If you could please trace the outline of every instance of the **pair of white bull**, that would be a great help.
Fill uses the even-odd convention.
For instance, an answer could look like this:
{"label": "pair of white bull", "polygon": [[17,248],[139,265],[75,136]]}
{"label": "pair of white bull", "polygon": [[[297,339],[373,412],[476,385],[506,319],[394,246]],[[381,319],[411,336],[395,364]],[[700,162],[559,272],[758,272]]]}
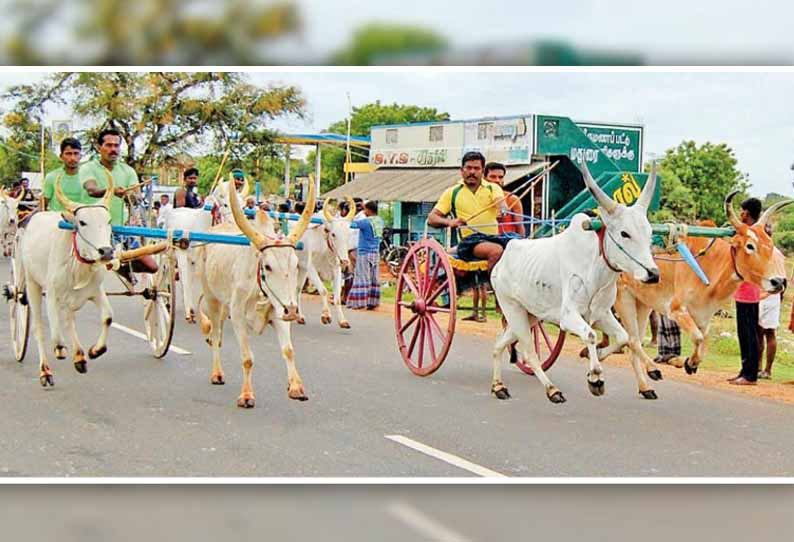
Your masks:
{"label": "pair of white bull", "polygon": [[[299,240],[304,244],[298,255],[298,293],[308,279],[318,291],[324,304],[321,318],[322,324],[330,324],[332,320],[327,291],[323,281],[331,281],[334,301],[339,326],[346,329],[351,327],[343,312],[341,302],[342,272],[350,267],[348,254],[351,223],[355,214],[355,207],[351,198],[348,202],[351,210],[346,217],[335,217],[330,210],[332,206],[328,200],[322,212],[314,216],[323,218],[323,224],[310,224]],[[197,248],[177,248],[176,255],[180,278],[186,321],[195,322],[195,273],[197,253]],[[166,229],[206,232],[212,227],[211,214],[201,209],[178,208],[171,211],[165,223]],[[231,178],[229,182],[219,184],[208,200],[217,205],[220,211],[222,223],[233,223],[229,187],[234,185]],[[243,201],[250,191],[247,181],[239,196]],[[299,324],[305,324],[298,294]],[[298,226],[291,222],[290,229],[292,234]]]}

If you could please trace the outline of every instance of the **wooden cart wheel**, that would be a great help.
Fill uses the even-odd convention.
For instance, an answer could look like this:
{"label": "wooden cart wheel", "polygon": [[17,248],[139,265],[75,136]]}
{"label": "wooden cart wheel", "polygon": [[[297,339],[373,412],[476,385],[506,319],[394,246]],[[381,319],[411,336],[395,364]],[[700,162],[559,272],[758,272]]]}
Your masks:
{"label": "wooden cart wheel", "polygon": [[433,239],[425,238],[413,245],[406,255],[397,278],[394,321],[398,346],[405,364],[412,373],[419,376],[428,376],[437,371],[446,358],[454,336],[456,307],[456,286],[453,271],[443,247]]}
{"label": "wooden cart wheel", "polygon": [[167,354],[172,340],[176,311],[175,294],[176,289],[175,282],[176,267],[173,248],[170,248],[159,254],[155,255],[159,269],[152,277],[144,294],[144,322],[146,333],[154,357],[161,358]]}
{"label": "wooden cart wheel", "polygon": [[[566,333],[555,326],[547,322],[541,322],[532,327],[532,343],[541,365],[544,372],[548,370],[555,362],[562,350],[565,340]],[[531,366],[519,355],[516,365],[525,373],[531,376],[535,374]]]}
{"label": "wooden cart wheel", "polygon": [[9,284],[5,288],[5,296],[8,300],[10,329],[15,361],[22,362],[26,354],[29,339],[30,319],[30,313],[28,301],[25,294],[25,290],[20,286],[21,280],[15,274],[15,263],[12,257],[11,268],[11,279]]}

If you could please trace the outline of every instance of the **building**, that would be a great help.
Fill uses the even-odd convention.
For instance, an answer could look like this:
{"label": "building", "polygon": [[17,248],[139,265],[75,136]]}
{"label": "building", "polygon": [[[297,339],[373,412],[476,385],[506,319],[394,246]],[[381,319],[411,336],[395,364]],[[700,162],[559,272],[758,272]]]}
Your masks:
{"label": "building", "polygon": [[[410,229],[414,238],[422,234],[427,215],[444,190],[458,181],[461,157],[468,151],[480,151],[491,161],[503,163],[507,170],[505,185],[510,191],[520,187],[527,220],[549,220],[566,217],[589,204],[581,174],[575,163],[585,161],[594,178],[606,189],[611,189],[617,200],[631,203],[645,182],[642,172],[643,126],[573,121],[566,117],[527,114],[504,117],[489,117],[476,119],[375,126],[371,128],[369,162],[378,169],[370,173],[358,173],[355,180],[328,193],[327,197],[355,196],[394,203],[394,228]],[[527,181],[536,176],[535,180],[525,188]],[[528,229],[534,233],[536,228],[531,225]]]}

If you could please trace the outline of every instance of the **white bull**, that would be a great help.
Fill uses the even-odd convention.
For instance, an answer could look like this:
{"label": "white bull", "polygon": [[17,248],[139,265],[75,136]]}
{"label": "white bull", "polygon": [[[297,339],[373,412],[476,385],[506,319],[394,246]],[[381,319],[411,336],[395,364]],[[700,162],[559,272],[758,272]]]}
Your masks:
{"label": "white bull", "polygon": [[326,200],[322,213],[315,215],[324,219],[322,225],[312,224],[302,236],[303,250],[299,252],[298,297],[299,324],[305,324],[305,318],[301,309],[300,292],[308,278],[317,290],[323,301],[321,320],[324,325],[332,322],[327,290],[323,281],[332,281],[334,304],[337,310],[339,327],[349,330],[350,326],[342,310],[341,294],[343,280],[342,271],[350,268],[349,253],[349,243],[351,224],[355,215],[355,203],[351,198],[347,198],[349,207],[348,215],[344,217],[334,216],[331,210],[331,200]]}
{"label": "white bull", "polygon": [[[194,283],[195,275],[195,266],[198,247],[177,243],[175,251],[182,293],[186,320],[190,323],[195,323]],[[177,208],[170,211],[164,225],[165,229],[181,230],[195,232],[207,232],[212,226],[212,213],[203,209]]]}
{"label": "white bull", "polygon": [[[202,297],[199,301],[199,312],[201,330],[212,350],[212,366],[211,383],[217,385],[224,384],[224,374],[221,366],[220,351],[224,321],[230,316],[241,353],[244,379],[237,405],[242,408],[255,407],[255,398],[252,386],[253,355],[249,345],[249,332],[261,334],[268,323],[274,328],[287,367],[289,399],[307,400],[302,380],[295,367],[294,354],[290,333],[290,322],[297,319],[296,285],[298,272],[298,260],[294,246],[308,225],[315,200],[313,185],[311,186],[307,206],[293,234],[286,238],[276,233],[273,220],[262,211],[258,211],[255,224],[250,222],[244,216],[237,195],[232,195],[230,203],[234,223],[215,226],[209,231],[221,233],[243,233],[251,242],[251,248],[217,244],[208,244],[199,249],[198,270],[202,283]],[[207,308],[206,316],[202,310],[202,298]]]}
{"label": "white bull", "polygon": [[7,194],[4,189],[0,188],[0,243],[2,243],[4,257],[8,257],[12,255],[15,234],[17,226],[18,205],[25,192],[21,191],[18,197],[12,197]]}
{"label": "white bull", "polygon": [[[107,266],[113,257],[109,207],[113,189],[113,178],[108,174],[106,197],[97,205],[79,205],[67,199],[60,188],[60,175],[55,181],[55,196],[66,210],[62,212],[41,212],[34,215],[19,236],[15,275],[24,279],[15,286],[25,290],[33,318],[33,329],[39,352],[40,382],[42,386],[54,386],[54,378],[46,354],[41,308],[42,293],[46,290],[46,304],[53,350],[57,359],[65,359],[67,351],[64,332],[71,334],[74,367],[80,373],[86,373],[87,367],[84,350],[80,343],[75,324],[75,313],[88,301],[92,301],[101,312],[101,332],[95,345],[88,349],[88,357],[93,360],[106,352],[108,332],[112,321],[112,310],[102,285]],[[58,224],[62,217],[75,227],[73,232],[59,229]]]}
{"label": "white bull", "polygon": [[590,219],[584,214],[575,215],[569,227],[560,234],[549,238],[510,242],[492,272],[491,282],[507,323],[505,330],[497,339],[493,351],[493,368],[492,391],[500,400],[511,397],[501,378],[501,360],[504,349],[517,340],[519,351],[529,363],[545,388],[547,397],[554,403],[563,403],[565,398],[544,373],[531,340],[531,327],[539,320],[556,323],[563,330],[579,336],[586,344],[590,362],[587,380],[590,393],[600,397],[605,391],[601,367],[596,350],[596,327],[615,339],[617,345],[628,344],[632,350],[643,348],[638,340],[629,343],[629,335],[613,315],[611,310],[616,298],[616,282],[620,272],[630,273],[638,280],[648,283],[659,282],[659,271],[651,253],[652,230],[646,216],[656,185],[655,167],[636,204],[630,208],[616,203],[595,183],[585,165],[583,172],[586,185],[598,204],[603,227],[599,234],[583,229]]}

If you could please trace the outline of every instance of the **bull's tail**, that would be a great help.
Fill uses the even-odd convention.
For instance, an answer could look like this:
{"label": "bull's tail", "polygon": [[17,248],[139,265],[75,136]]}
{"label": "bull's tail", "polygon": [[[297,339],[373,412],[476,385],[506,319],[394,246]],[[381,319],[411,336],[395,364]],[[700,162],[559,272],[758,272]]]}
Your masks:
{"label": "bull's tail", "polygon": [[204,337],[208,338],[212,330],[212,325],[211,321],[203,312],[201,307],[202,307],[203,294],[199,297],[197,306],[199,315],[199,319],[201,332]]}

